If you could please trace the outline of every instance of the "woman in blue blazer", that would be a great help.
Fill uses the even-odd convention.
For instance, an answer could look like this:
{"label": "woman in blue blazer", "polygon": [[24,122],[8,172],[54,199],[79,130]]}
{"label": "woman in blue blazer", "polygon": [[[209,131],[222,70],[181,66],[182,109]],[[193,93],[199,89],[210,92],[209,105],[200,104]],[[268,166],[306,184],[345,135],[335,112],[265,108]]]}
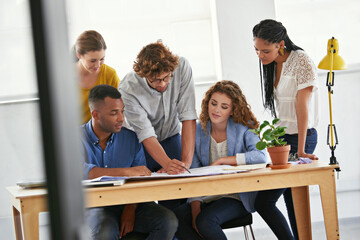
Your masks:
{"label": "woman in blue blazer", "polygon": [[[265,163],[266,159],[265,152],[257,150],[255,146],[259,139],[255,134],[248,130],[257,128],[259,124],[246,101],[246,99],[238,85],[231,81],[221,81],[212,86],[206,93],[205,97],[202,102],[202,108],[199,120],[196,129],[195,151],[191,168],[213,165],[235,165]],[[241,218],[249,213],[255,211],[254,204],[257,192],[249,192],[245,193],[241,193],[192,198],[186,203],[174,210],[179,220],[179,226],[176,235],[178,239],[212,239],[216,240],[227,239],[223,231],[222,232],[221,224],[236,218]]]}

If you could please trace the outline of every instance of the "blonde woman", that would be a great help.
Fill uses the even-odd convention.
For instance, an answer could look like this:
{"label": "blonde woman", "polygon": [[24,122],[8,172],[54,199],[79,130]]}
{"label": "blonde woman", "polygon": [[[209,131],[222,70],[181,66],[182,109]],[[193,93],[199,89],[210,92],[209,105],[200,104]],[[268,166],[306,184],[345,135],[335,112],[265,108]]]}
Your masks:
{"label": "blonde woman", "polygon": [[98,85],[104,84],[112,86],[117,89],[120,81],[114,69],[104,64],[105,58],[105,54],[107,47],[103,38],[100,33],[90,30],[82,33],[77,39],[73,49],[75,53],[76,61],[75,65],[79,75],[79,82],[81,99],[82,115],[82,123],[86,123],[91,119],[91,115],[88,103],[88,97],[90,89]]}

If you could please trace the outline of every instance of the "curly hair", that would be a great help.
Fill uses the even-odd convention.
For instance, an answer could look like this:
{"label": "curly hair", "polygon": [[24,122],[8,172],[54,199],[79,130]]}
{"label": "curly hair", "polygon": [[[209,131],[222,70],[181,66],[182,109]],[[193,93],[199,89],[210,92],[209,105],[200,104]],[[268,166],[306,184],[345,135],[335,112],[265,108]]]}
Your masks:
{"label": "curly hair", "polygon": [[202,101],[201,107],[201,111],[199,119],[202,127],[204,131],[207,131],[206,128],[207,123],[210,119],[208,109],[209,102],[213,94],[216,92],[225,94],[231,99],[233,107],[233,113],[232,117],[235,123],[240,123],[252,129],[258,128],[259,123],[252,112],[250,107],[247,102],[245,97],[242,92],[239,86],[232,81],[224,80],[215,84],[206,92],[205,97]]}
{"label": "curly hair", "polygon": [[156,41],[158,42],[147,45],[144,47],[137,56],[136,62],[134,60],[133,68],[136,73],[141,77],[147,77],[145,78],[153,77],[157,76],[165,72],[173,72],[175,68],[179,65],[179,60],[178,56],[172,54],[172,52],[163,44],[161,40]]}

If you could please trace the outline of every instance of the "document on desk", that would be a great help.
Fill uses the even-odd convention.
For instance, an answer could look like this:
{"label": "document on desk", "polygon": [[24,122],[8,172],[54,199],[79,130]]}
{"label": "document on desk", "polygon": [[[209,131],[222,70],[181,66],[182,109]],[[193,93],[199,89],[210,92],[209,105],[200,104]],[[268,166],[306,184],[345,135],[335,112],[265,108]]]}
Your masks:
{"label": "document on desk", "polygon": [[128,177],[120,177],[106,176],[102,176],[97,178],[85,180],[82,181],[83,186],[87,187],[98,186],[116,186],[123,185]]}
{"label": "document on desk", "polygon": [[130,177],[129,179],[144,179],[163,178],[172,178],[187,177],[206,176],[213,175],[228,174],[242,172],[248,171],[243,169],[238,169],[228,170],[228,169],[232,167],[233,166],[227,165],[217,165],[215,166],[209,166],[189,169],[190,173],[185,171],[184,173],[183,173],[172,175],[165,173],[158,173],[154,172],[149,176]]}

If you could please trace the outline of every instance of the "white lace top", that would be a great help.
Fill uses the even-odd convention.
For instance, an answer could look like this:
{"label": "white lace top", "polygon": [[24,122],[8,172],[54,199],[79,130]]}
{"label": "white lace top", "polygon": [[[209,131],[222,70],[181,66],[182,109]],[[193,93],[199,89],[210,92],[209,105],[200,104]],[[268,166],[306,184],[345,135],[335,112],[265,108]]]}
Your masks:
{"label": "white lace top", "polygon": [[303,50],[299,50],[295,51],[291,51],[289,56],[283,64],[279,82],[276,88],[274,88],[274,96],[276,107],[276,112],[277,116],[280,120],[279,125],[287,127],[286,132],[289,134],[294,134],[298,133],[296,111],[295,107],[297,91],[301,90],[310,86],[313,86],[312,93],[308,102],[308,129],[317,127],[319,120],[319,109],[318,88],[316,78],[317,78],[316,67],[308,55]]}

